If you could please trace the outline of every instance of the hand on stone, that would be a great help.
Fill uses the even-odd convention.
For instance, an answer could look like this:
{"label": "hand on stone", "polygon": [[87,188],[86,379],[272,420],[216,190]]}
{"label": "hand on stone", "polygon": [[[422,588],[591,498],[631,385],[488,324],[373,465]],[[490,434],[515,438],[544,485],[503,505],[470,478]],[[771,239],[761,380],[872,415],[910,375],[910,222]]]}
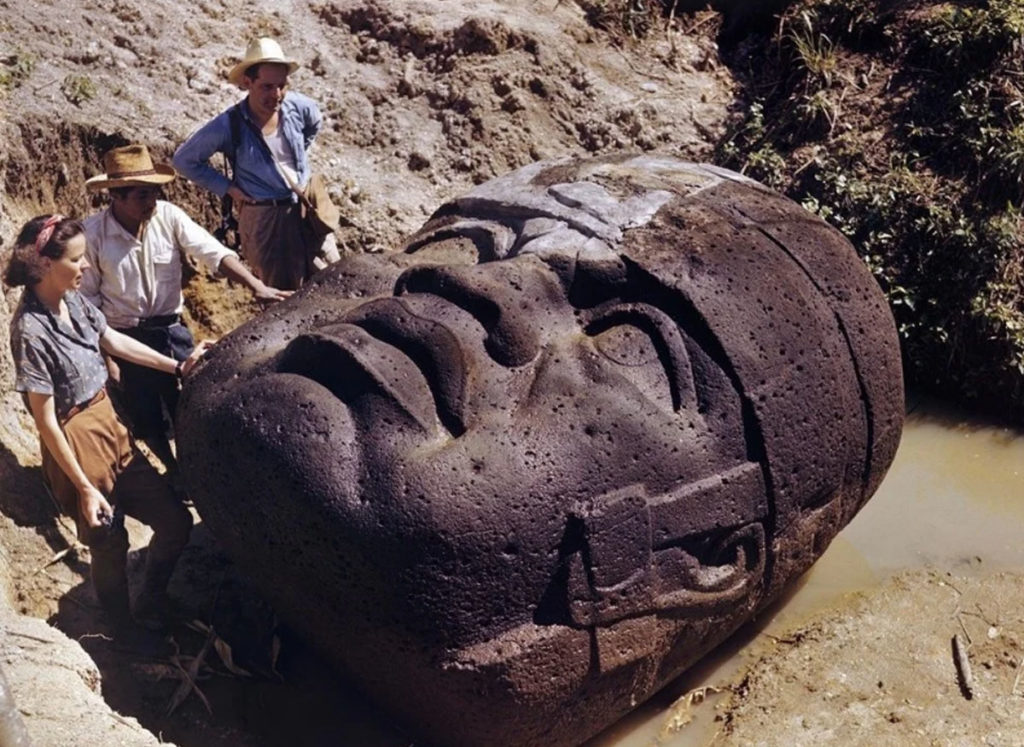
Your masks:
{"label": "hand on stone", "polygon": [[190,355],[183,361],[182,370],[182,377],[187,376],[195,365],[203,355],[217,343],[212,340],[201,340],[195,347]]}
{"label": "hand on stone", "polygon": [[291,296],[294,291],[288,290],[281,290],[261,283],[254,292],[256,300],[261,303],[269,303],[283,300]]}

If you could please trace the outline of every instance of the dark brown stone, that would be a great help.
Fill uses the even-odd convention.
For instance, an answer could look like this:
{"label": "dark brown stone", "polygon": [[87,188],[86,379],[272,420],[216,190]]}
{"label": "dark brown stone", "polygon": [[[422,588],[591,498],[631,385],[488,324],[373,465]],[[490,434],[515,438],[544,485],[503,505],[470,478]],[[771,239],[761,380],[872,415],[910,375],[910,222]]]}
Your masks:
{"label": "dark brown stone", "polygon": [[426,740],[442,744],[566,744],[584,740],[645,699],[740,626],[810,565],[874,491],[893,458],[903,423],[903,390],[897,338],[885,299],[844,237],[787,199],[731,172],[664,158],[646,157],[540,163],[494,180],[443,206],[399,253],[348,257],[315,278],[307,288],[222,340],[187,385],[179,417],[182,463],[201,516],[281,613],[368,693]]}

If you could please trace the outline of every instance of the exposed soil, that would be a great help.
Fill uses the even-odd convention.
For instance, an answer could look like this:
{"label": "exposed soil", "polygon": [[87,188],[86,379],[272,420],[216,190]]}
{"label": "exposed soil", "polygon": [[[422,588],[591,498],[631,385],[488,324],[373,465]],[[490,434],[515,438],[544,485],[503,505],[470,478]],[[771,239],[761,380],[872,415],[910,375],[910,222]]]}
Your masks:
{"label": "exposed soil", "polygon": [[[164,159],[190,130],[239,98],[223,77],[251,35],[272,34],[304,64],[293,86],[318,100],[330,120],[313,153],[351,226],[338,237],[350,251],[382,251],[393,246],[446,198],[497,174],[548,156],[652,149],[696,160],[707,158],[724,131],[735,88],[713,42],[718,20],[712,13],[657,20],[655,31],[638,41],[616,27],[596,29],[577,3],[486,0],[469,5],[438,0],[339,0],[308,4],[212,0],[180,5],[113,0],[44,0],[30,4],[0,1],[0,260],[23,220],[53,210],[84,216],[98,207],[81,188],[107,148],[142,141]],[[182,603],[182,620],[167,638],[113,641],[88,584],[88,555],[56,513],[40,482],[37,437],[19,398],[12,393],[7,323],[18,295],[9,291],[0,304],[0,662],[36,745],[176,743],[181,745],[408,744],[412,741],[337,680],[307,647],[284,630],[199,522],[170,590]],[[996,735],[1005,743],[1024,742],[1015,677],[1024,630],[1017,614],[1024,592],[1017,576],[955,580],[932,574],[905,575],[877,594],[855,598],[768,647],[731,692],[720,738],[727,744],[916,743]],[[219,336],[258,311],[242,290],[198,273],[188,278],[188,317],[198,336]],[[977,695],[967,702],[957,689],[948,640],[962,622],[970,636]],[[218,207],[211,197],[180,181],[168,188],[168,196],[212,228]],[[146,529],[132,524],[133,549],[146,547]],[[145,550],[134,549],[130,566],[137,577]]]}
{"label": "exposed soil", "polygon": [[[750,664],[722,707],[723,727],[717,742],[723,745],[783,744],[904,745],[1007,745],[1024,743],[1024,576],[1008,572],[984,577],[962,577],[931,570],[902,574],[877,591],[847,597],[843,603],[781,637],[761,637]],[[953,637],[958,635],[965,669],[958,667]]]}

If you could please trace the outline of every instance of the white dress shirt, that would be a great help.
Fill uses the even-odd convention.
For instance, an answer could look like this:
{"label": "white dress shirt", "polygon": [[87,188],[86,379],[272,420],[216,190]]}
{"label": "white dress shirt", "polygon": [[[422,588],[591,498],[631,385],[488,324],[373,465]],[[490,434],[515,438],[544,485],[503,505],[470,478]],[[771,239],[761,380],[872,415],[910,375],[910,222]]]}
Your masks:
{"label": "white dress shirt", "polygon": [[101,310],[113,328],[132,328],[143,318],[181,313],[183,306],[182,283],[182,252],[205,265],[211,273],[216,274],[223,258],[235,254],[220,243],[179,208],[165,201],[157,201],[153,217],[143,224],[140,241],[116,221],[109,207],[83,221],[87,245],[86,257],[90,267],[83,272],[81,292]]}

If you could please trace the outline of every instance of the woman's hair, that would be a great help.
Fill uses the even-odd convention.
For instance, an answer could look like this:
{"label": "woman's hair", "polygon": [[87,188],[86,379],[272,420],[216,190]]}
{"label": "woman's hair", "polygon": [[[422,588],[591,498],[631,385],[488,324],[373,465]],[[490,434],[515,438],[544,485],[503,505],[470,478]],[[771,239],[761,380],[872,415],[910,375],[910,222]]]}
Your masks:
{"label": "woman's hair", "polygon": [[[64,256],[69,241],[84,232],[82,224],[77,220],[58,215],[42,215],[31,219],[22,227],[4,273],[3,282],[11,287],[36,285],[44,275],[44,258],[59,259]],[[48,237],[44,233],[53,230]]]}

